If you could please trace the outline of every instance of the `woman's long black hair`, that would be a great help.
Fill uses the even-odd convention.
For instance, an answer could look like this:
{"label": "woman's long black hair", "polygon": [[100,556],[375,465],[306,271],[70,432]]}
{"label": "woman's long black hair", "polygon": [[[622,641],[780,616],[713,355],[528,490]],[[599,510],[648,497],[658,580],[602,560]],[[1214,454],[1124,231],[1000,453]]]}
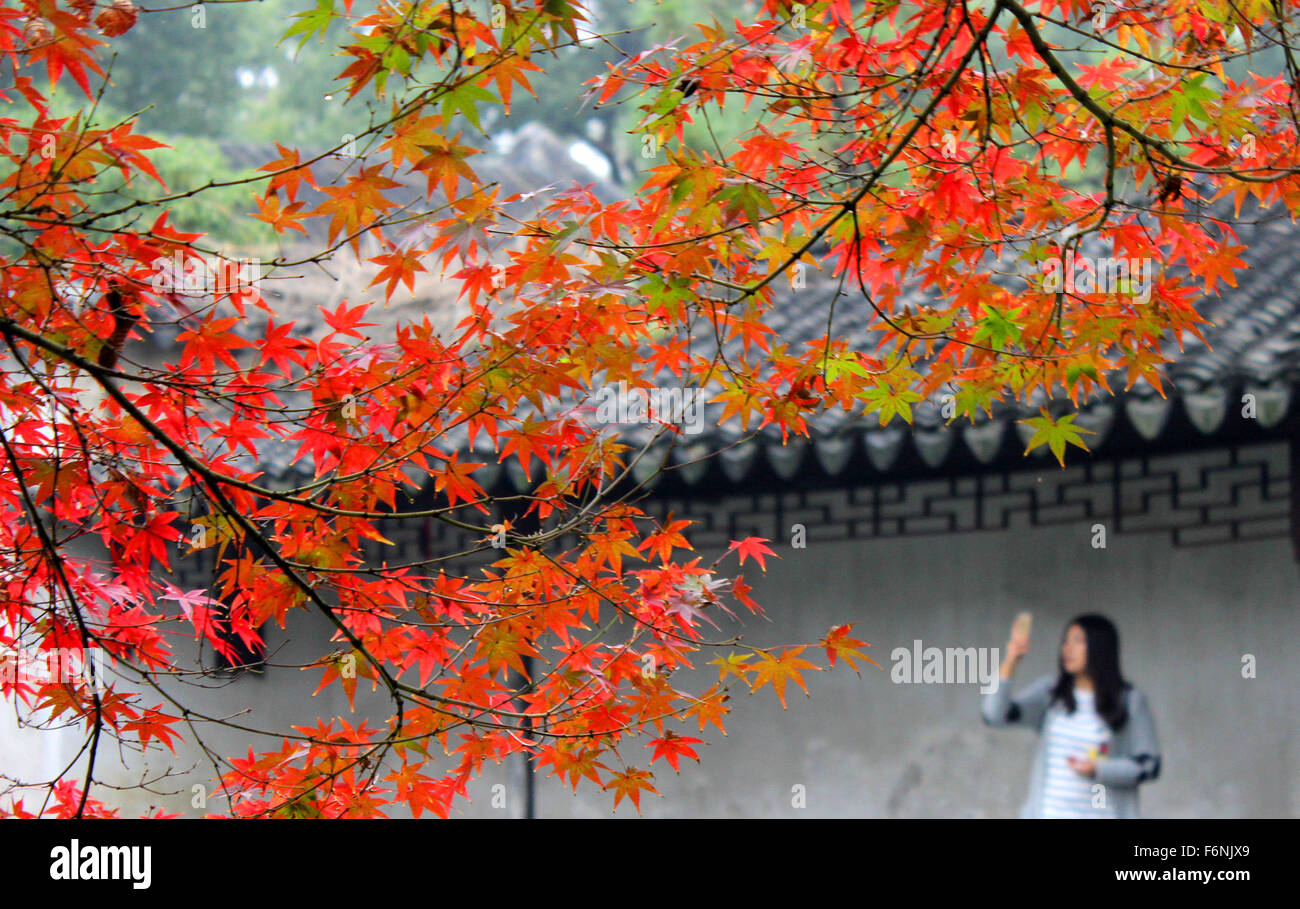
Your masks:
{"label": "woman's long black hair", "polygon": [[[1128,716],[1124,703],[1124,693],[1130,685],[1124,680],[1120,668],[1118,631],[1110,620],[1100,614],[1085,614],[1075,618],[1067,624],[1061,643],[1071,626],[1078,625],[1084,632],[1087,650],[1086,671],[1094,686],[1095,709],[1112,730],[1118,730],[1127,722]],[[1073,676],[1065,670],[1062,658],[1058,654],[1059,676],[1052,693],[1052,700],[1061,700],[1069,713],[1073,713],[1076,707]]]}

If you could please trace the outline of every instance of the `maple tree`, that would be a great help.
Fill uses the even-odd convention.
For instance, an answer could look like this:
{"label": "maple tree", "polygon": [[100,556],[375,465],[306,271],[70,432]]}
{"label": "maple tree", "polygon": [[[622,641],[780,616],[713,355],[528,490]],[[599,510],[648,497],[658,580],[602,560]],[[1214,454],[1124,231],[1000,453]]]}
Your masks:
{"label": "maple tree", "polygon": [[[109,738],[130,749],[172,749],[220,720],[164,682],[183,669],[174,643],[189,634],[229,656],[299,610],[323,615],[336,635],[312,670],[352,700],[360,680],[387,697],[387,717],[304,719],[265,752],[219,756],[222,814],[366,818],[403,810],[447,816],[486,763],[529,752],[544,772],[639,805],[661,766],[699,759],[707,728],[723,731],[732,690],[787,696],[811,670],[868,660],[848,624],[814,642],[761,649],[709,632],[720,612],[760,613],[743,573],[776,553],[757,537],[737,541],[711,564],[690,556],[689,521],[651,519],[628,490],[636,451],[567,403],[611,382],[647,388],[669,374],[684,387],[709,389],[727,419],[806,435],[808,417],[831,406],[909,420],[913,403],[947,389],[958,420],[1005,401],[1088,397],[1118,374],[1162,388],[1160,343],[1198,331],[1197,298],[1231,284],[1240,251],[1229,222],[1204,210],[1216,198],[1300,208],[1295,12],[1292,0],[1153,0],[1121,6],[1072,0],[762,1],[673,43],[622,56],[583,88],[585,104],[628,106],[649,164],[637,192],[611,204],[578,186],[532,200],[505,196],[476,177],[482,111],[534,90],[549,51],[596,40],[577,1],[383,2],[355,15],[350,0],[318,0],[287,27],[289,43],[312,41],[343,20],[341,91],[382,99],[343,181],[324,181],[319,168],[345,145],[312,153],[286,145],[245,185],[256,217],[287,237],[321,223],[328,240],[310,261],[376,241],[371,294],[322,312],[329,334],[303,336],[232,269],[203,306],[155,282],[166,264],[216,252],[171,224],[169,205],[197,193],[164,187],[133,117],[105,125],[94,115],[114,41],[145,15],[129,0],[28,0],[0,5],[0,51],[5,61],[0,298],[0,492],[3,593],[0,646],[108,654],[111,678],[0,682],[6,701],[85,728],[84,762],[13,796],[11,815],[106,816],[116,811],[94,788]],[[362,541],[385,545],[381,520],[436,520],[502,544],[489,568],[472,577],[447,573],[438,561],[369,563]],[[375,338],[367,315],[427,270],[459,284],[467,315],[449,335],[417,321]],[[496,503],[446,441],[459,429],[546,475],[517,511],[535,526],[492,517]],[[1097,251],[1158,263],[1149,300],[1120,285],[1051,289],[1042,266]],[[824,310],[826,333],[804,350],[789,350],[766,320],[803,267],[823,270],[838,292],[798,302]],[[248,459],[268,439],[295,446],[314,479],[278,489]],[[179,541],[217,552],[213,589],[180,591],[167,578]],[[162,368],[132,361],[126,342],[169,322],[180,326],[173,356]],[[683,132],[739,104],[753,127],[725,142],[685,143]],[[1084,445],[1071,416],[1043,406],[1030,447]],[[836,333],[836,307],[868,307],[876,322],[869,344]],[[426,213],[397,204],[395,192],[412,173],[447,200]],[[719,679],[704,691],[677,688],[672,671],[712,655]],[[1251,53],[1281,49],[1282,73],[1253,73]],[[404,510],[398,499],[430,485],[437,507]],[[85,96],[71,115],[54,112],[54,91]],[[79,552],[81,540],[102,543],[104,559]]]}

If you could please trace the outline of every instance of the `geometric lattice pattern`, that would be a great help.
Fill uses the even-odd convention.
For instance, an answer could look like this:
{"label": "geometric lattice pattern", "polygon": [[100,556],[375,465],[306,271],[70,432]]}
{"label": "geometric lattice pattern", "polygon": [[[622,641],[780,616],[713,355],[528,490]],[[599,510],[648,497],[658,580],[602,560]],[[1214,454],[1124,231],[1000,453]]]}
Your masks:
{"label": "geometric lattice pattern", "polygon": [[1095,521],[1106,523],[1108,534],[1170,532],[1176,546],[1192,546],[1289,535],[1289,445],[1285,441],[1112,461],[1089,461],[1063,470],[1053,464],[1043,469],[812,491],[798,490],[733,497],[715,504],[692,500],[663,500],[655,510],[698,521],[690,530],[692,544],[702,548],[750,535],[785,541],[793,524],[803,524],[808,542],[961,533]]}
{"label": "geometric lattice pattern", "polygon": [[[1105,523],[1108,535],[1169,532],[1174,544],[1184,548],[1290,535],[1290,448],[1282,441],[1109,461],[1089,460],[1062,470],[1048,462],[1038,469],[831,489],[766,492],[706,499],[707,489],[687,498],[651,497],[638,503],[647,513],[692,519],[687,536],[698,550],[725,548],[730,540],[755,535],[779,542],[789,540],[793,524],[802,524],[807,542],[954,534],[1076,523]],[[436,572],[439,566],[458,574],[493,561],[497,553],[469,534],[430,518],[381,522],[380,531],[396,545],[367,544],[372,563],[401,564],[441,558],[423,569]],[[178,572],[190,585],[206,585],[211,568],[206,559],[179,559]],[[483,548],[470,556],[444,558],[478,546]]]}

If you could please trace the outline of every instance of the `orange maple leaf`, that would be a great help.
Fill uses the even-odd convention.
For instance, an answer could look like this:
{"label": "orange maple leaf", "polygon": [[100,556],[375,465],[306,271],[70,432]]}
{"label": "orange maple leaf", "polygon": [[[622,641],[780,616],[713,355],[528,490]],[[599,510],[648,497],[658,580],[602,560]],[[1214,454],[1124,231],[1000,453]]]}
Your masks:
{"label": "orange maple leaf", "polygon": [[855,658],[861,659],[883,669],[876,662],[861,651],[856,648],[860,646],[870,647],[869,643],[847,636],[856,622],[832,627],[826,636],[821,640],[820,644],[826,651],[830,666],[834,666],[838,658],[842,658],[855,672],[859,674]]}
{"label": "orange maple leaf", "polygon": [[809,695],[808,690],[803,680],[800,670],[810,670],[821,671],[819,667],[798,656],[807,646],[799,646],[786,649],[779,657],[774,657],[767,653],[760,653],[761,661],[753,667],[756,673],[751,690],[751,695],[770,681],[777,694],[784,709],[786,705],[784,694],[786,683],[792,680]]}
{"label": "orange maple leaf", "polygon": [[739,560],[742,565],[747,557],[753,557],[760,565],[762,569],[766,570],[764,555],[771,555],[780,558],[774,551],[765,545],[768,541],[764,538],[756,537],[747,537],[739,541],[732,541],[728,551],[735,550],[739,553]]}
{"label": "orange maple leaf", "polygon": [[699,758],[695,750],[689,747],[693,744],[704,744],[704,740],[696,738],[680,736],[670,730],[663,737],[652,740],[645,745],[654,749],[651,763],[661,758],[666,759],[676,772],[680,772],[678,764],[680,758],[684,756],[693,759],[698,763]]}
{"label": "orange maple leaf", "polygon": [[650,782],[653,778],[653,774],[648,771],[642,771],[631,766],[621,773],[616,773],[612,779],[603,786],[605,790],[614,789],[615,793],[614,809],[616,809],[624,796],[629,798],[640,814],[640,796],[642,791],[647,791],[657,795],[659,794]]}

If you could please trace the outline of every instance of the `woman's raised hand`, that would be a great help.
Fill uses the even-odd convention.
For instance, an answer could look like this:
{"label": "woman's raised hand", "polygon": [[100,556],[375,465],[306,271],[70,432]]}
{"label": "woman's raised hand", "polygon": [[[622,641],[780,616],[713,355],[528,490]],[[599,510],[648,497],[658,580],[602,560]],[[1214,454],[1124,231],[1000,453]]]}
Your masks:
{"label": "woman's raised hand", "polygon": [[1010,678],[1014,672],[1021,658],[1029,651],[1029,636],[1031,617],[1028,612],[1019,614],[1013,623],[1001,669],[1002,678]]}

